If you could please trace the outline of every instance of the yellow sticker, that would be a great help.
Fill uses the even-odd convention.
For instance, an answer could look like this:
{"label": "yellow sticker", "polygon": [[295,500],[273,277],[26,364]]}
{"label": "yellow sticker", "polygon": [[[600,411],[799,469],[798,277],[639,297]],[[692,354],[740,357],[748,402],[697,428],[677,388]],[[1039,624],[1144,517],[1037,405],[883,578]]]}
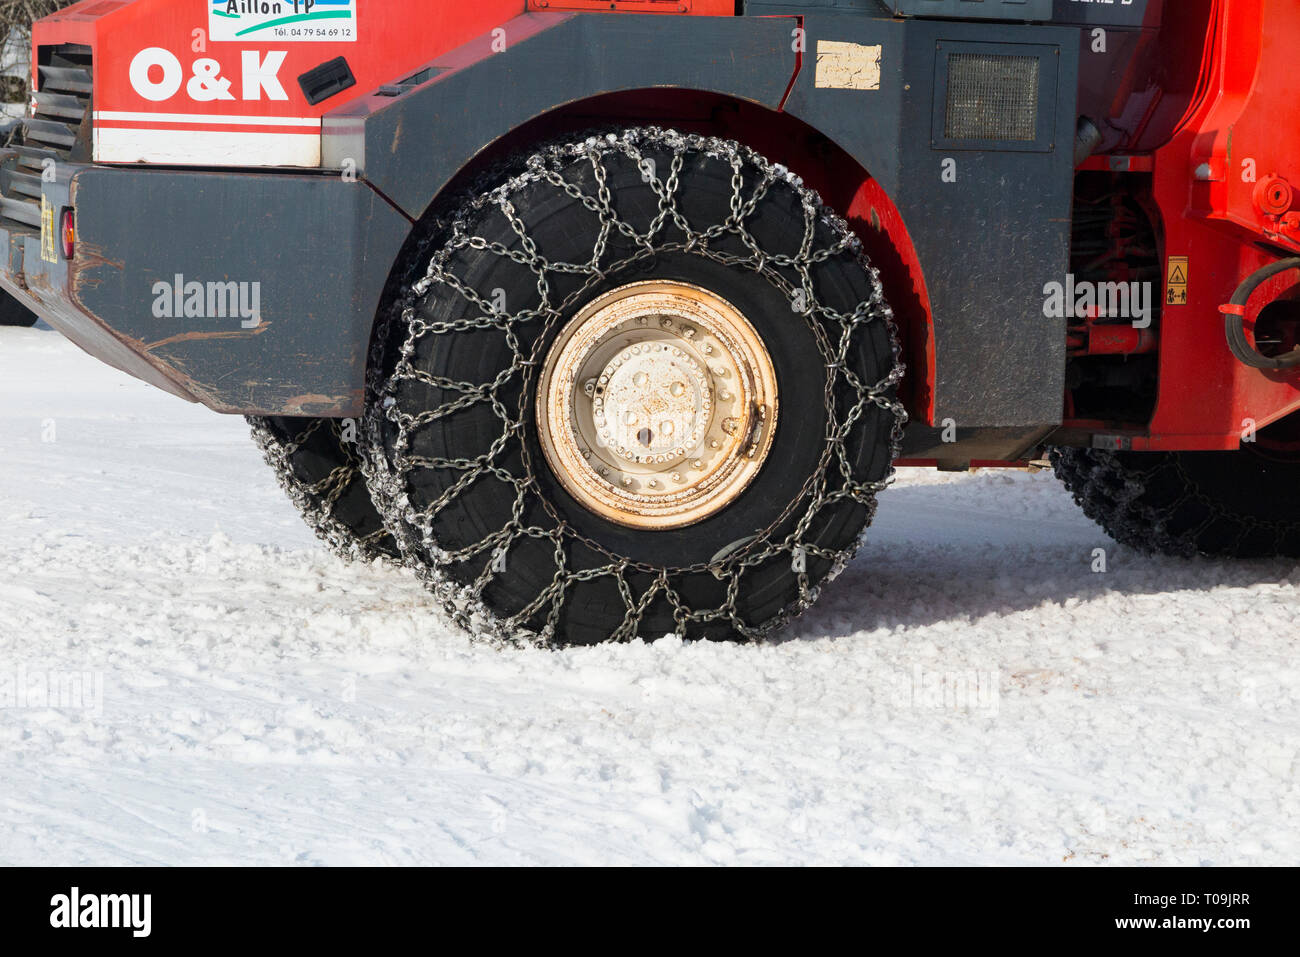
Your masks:
{"label": "yellow sticker", "polygon": [[42,195],[41,216],[41,259],[47,262],[54,263],[58,262],[57,243],[54,218],[54,207],[48,203],[46,198]]}
{"label": "yellow sticker", "polygon": [[838,41],[819,41],[817,46],[815,87],[821,89],[879,90],[881,85],[881,63],[883,47],[879,45],[870,46]]}
{"label": "yellow sticker", "polygon": [[1186,305],[1188,300],[1189,257],[1171,257],[1168,261],[1167,288],[1165,299],[1166,305]]}

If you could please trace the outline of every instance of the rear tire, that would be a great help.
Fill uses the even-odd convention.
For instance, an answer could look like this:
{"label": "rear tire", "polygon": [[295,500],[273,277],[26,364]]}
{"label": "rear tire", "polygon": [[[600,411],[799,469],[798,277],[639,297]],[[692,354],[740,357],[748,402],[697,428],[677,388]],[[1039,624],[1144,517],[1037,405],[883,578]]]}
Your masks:
{"label": "rear tire", "polygon": [[337,555],[347,560],[396,559],[400,553],[371,501],[361,471],[363,459],[355,444],[358,424],[349,420],[281,417],[248,417],[254,438],[291,501],[320,539]]}
{"label": "rear tire", "polygon": [[1050,453],[1054,470],[1086,513],[1116,541],[1139,551],[1187,557],[1199,554],[1215,557],[1261,558],[1279,556],[1300,557],[1300,462],[1275,460],[1254,449],[1222,452],[1116,452],[1091,449],[1057,448]]}
{"label": "rear tire", "polygon": [[[371,493],[404,554],[459,624],[477,634],[569,644],[662,637],[732,639],[760,637],[809,605],[852,555],[892,472],[905,416],[894,392],[903,371],[879,281],[849,229],[792,175],[735,143],[654,130],[633,130],[543,149],[500,170],[480,193],[444,210],[444,226],[409,275],[376,360],[367,414]],[[653,282],[717,296],[746,316],[775,367],[780,409],[766,456],[752,481],[711,513],[674,528],[636,528],[637,516],[614,520],[577,496],[573,474],[557,467],[539,433],[539,378],[563,331],[594,303]],[[661,325],[690,330],[679,314],[664,314]]]}
{"label": "rear tire", "polygon": [[0,290],[0,326],[30,327],[35,325],[39,317],[7,292]]}

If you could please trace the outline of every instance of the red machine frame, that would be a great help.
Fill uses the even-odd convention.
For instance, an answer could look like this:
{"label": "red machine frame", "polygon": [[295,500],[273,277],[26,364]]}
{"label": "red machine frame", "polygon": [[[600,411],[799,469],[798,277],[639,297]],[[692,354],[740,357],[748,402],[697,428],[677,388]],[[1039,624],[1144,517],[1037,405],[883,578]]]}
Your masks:
{"label": "red machine frame", "polygon": [[[1204,37],[1180,39],[1183,48],[1158,47],[1162,56],[1183,57],[1185,69],[1199,65],[1196,96],[1169,141],[1152,149],[1094,157],[1083,169],[1126,170],[1136,184],[1147,178],[1161,236],[1161,260],[1167,272],[1185,261],[1186,298],[1166,302],[1156,340],[1139,336],[1118,351],[1158,351],[1158,399],[1148,426],[1070,418],[1062,426],[1071,432],[1092,434],[1097,444],[1140,450],[1236,449],[1244,436],[1300,410],[1300,372],[1259,370],[1240,363],[1226,347],[1221,308],[1247,276],[1282,257],[1300,254],[1300,201],[1292,187],[1300,178],[1294,166],[1300,132],[1279,119],[1291,116],[1300,100],[1300,75],[1291,62],[1300,32],[1300,6],[1292,0],[1192,0],[1207,5],[1209,29]],[[397,28],[416,6],[437,21],[432,27],[448,49],[482,36],[523,13],[608,10],[699,16],[730,16],[736,11],[731,0],[491,0],[426,8],[424,0],[392,0],[375,13],[374,29],[392,28],[384,43],[313,44],[291,50],[283,75],[296,76],[336,51],[348,54],[358,78],[355,89],[307,111],[291,104],[238,98],[196,104],[148,102],[126,80],[127,71],[96,60],[96,131],[149,125],[178,131],[273,133],[269,120],[318,118],[346,101],[429,61],[428,37]],[[902,277],[919,291],[923,315],[900,315],[909,363],[908,402],[914,420],[933,425],[934,358],[926,289],[903,223],[869,172],[845,163],[817,185],[863,231],[864,220],[877,216],[904,266]],[[128,4],[105,15],[102,2],[90,0],[37,23],[34,44],[81,43],[94,47],[107,19],[112,29],[171,50],[194,50],[193,56],[238,57],[243,44],[210,44],[194,34],[191,13],[167,16],[167,4]],[[1263,305],[1297,284],[1292,273],[1265,283],[1245,311],[1249,330]],[[183,119],[130,119],[162,112],[207,114],[206,125]]]}

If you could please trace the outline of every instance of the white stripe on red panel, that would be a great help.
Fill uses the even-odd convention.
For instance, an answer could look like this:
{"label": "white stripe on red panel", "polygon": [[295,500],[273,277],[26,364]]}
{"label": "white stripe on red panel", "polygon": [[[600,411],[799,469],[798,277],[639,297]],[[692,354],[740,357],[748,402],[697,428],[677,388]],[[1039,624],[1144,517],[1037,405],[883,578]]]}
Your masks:
{"label": "white stripe on red panel", "polygon": [[96,162],[218,166],[272,166],[319,167],[321,160],[321,141],[319,129],[246,131],[230,130],[117,128],[97,125],[94,130],[94,158]]}

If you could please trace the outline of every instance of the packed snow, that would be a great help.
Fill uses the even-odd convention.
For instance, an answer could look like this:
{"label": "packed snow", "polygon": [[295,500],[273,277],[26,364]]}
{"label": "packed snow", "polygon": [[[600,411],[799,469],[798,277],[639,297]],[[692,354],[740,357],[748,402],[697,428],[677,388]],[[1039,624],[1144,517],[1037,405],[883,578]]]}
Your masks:
{"label": "packed snow", "polygon": [[906,469],[885,496],[869,543],[820,604],[777,640],[755,645],[648,643],[566,650],[499,650],[460,635],[404,570],[343,564],[318,546],[260,459],[242,421],[181,402],[98,363],[49,330],[1,329],[0,340],[0,864],[118,864],[1294,864],[1299,857],[1300,568],[1292,561],[1228,563],[1150,559],[1116,546],[1083,516],[1049,473],[937,474]]}

